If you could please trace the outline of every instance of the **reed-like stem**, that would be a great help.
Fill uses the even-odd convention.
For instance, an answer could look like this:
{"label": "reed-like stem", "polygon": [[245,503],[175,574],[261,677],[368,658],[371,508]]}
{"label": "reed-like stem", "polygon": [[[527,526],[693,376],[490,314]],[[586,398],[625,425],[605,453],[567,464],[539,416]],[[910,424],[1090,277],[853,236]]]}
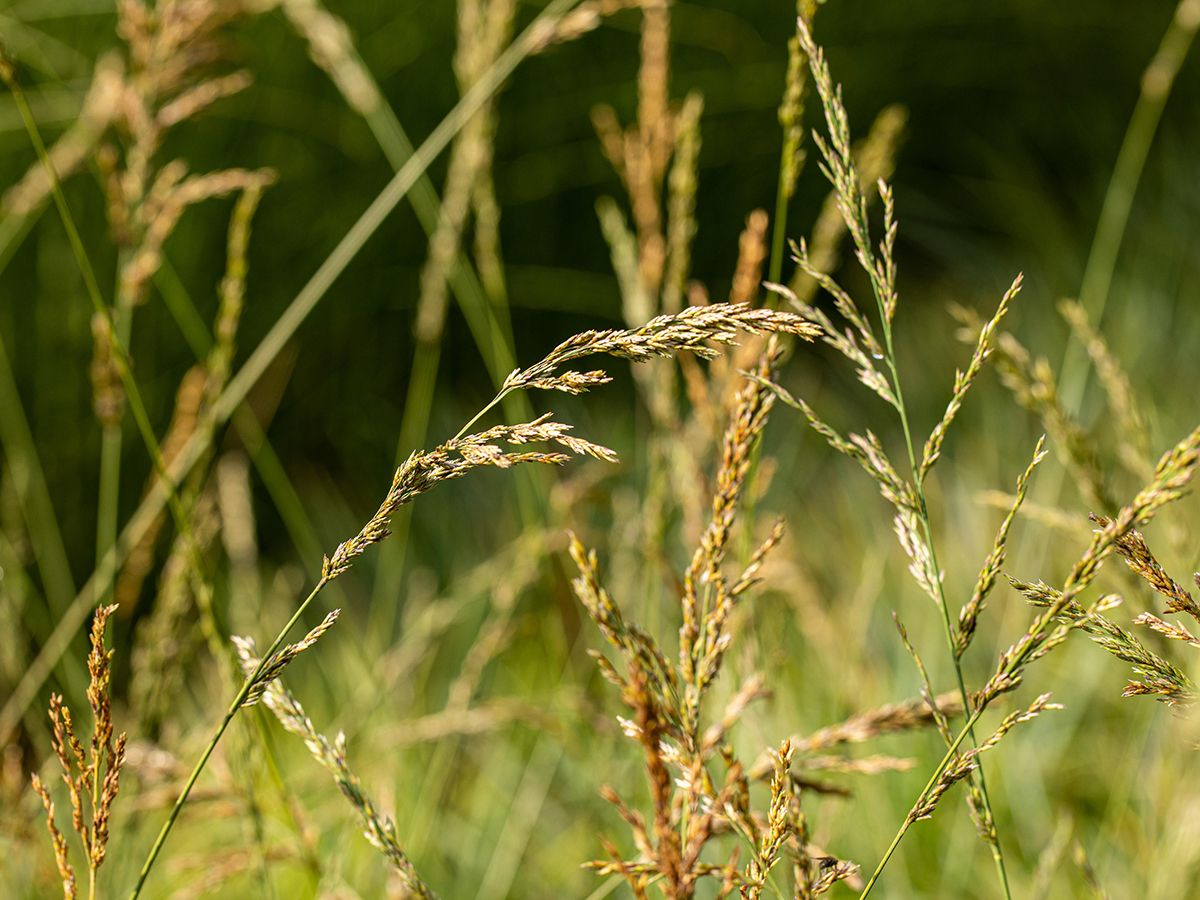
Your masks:
{"label": "reed-like stem", "polygon": [[[1094,326],[1099,329],[1107,303],[1119,253],[1126,232],[1133,203],[1160,120],[1174,83],[1200,28],[1200,4],[1195,0],[1180,0],[1158,48],[1142,77],[1139,95],[1123,138],[1105,194],[1081,282],[1079,298]],[[1060,393],[1066,409],[1072,413],[1079,409],[1087,385],[1089,368],[1087,351],[1079,341],[1069,341],[1060,368]]]}

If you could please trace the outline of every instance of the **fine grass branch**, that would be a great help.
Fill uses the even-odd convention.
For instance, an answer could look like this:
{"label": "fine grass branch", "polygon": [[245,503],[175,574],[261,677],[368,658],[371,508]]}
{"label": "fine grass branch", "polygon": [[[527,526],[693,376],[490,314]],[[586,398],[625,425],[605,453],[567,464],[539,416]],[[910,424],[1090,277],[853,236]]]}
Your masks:
{"label": "fine grass branch", "polygon": [[[835,449],[856,459],[879,485],[884,496],[896,509],[894,524],[899,541],[910,561],[910,572],[938,609],[964,712],[969,716],[972,702],[963,674],[961,637],[952,624],[925,488],[928,474],[941,455],[944,440],[968,392],[991,353],[994,334],[1022,283],[1019,275],[1002,298],[992,319],[983,328],[967,369],[956,374],[951,400],[918,457],[895,349],[893,324],[899,303],[894,252],[897,233],[894,199],[890,185],[880,177],[877,187],[882,207],[882,235],[878,245],[873,242],[866,195],[852,148],[850,126],[838,85],[833,81],[823,50],[815,43],[809,23],[802,15],[797,21],[797,40],[807,60],[824,115],[825,131],[812,137],[822,159],[821,170],[833,187],[837,209],[854,248],[856,260],[868,278],[877,314],[875,322],[862,312],[850,293],[812,259],[804,242],[793,246],[797,266],[832,297],[836,309],[850,327],[842,332],[828,318],[787,288],[773,286],[777,292],[820,325],[825,340],[857,366],[859,380],[895,410],[904,438],[908,473],[902,476],[874,434],[842,436],[821,420],[805,402],[786,396]],[[1012,898],[1008,875],[983,769],[974,763],[960,775],[970,779],[973,788],[968,798],[981,836],[989,847],[1005,898]]]}
{"label": "fine grass branch", "polygon": [[[1060,591],[1052,596],[1021,637],[998,657],[992,677],[975,696],[973,711],[933,772],[914,805],[914,809],[927,809],[929,800],[944,793],[943,784],[959,771],[962,756],[957,752],[991,702],[1020,686],[1027,667],[1064,642],[1076,623],[1061,621],[1095,579],[1104,560],[1115,551],[1131,531],[1148,524],[1163,507],[1180,499],[1188,488],[1200,463],[1200,427],[1160,457],[1151,481],[1124,507],[1095,532],[1087,549],[1073,566]],[[881,877],[888,863],[915,820],[911,814],[901,825],[860,895],[860,900],[865,900]],[[1091,616],[1108,604],[1107,594],[1084,609],[1084,616]]]}

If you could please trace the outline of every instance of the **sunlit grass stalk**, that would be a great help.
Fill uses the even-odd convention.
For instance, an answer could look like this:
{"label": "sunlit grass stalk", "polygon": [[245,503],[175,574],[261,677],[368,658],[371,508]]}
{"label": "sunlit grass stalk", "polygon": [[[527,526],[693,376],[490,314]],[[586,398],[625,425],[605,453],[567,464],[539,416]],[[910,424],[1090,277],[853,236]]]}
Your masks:
{"label": "sunlit grass stalk", "polygon": [[[299,702],[279,681],[274,681],[263,694],[262,702],[273,713],[284,728],[302,738],[313,757],[333,775],[336,786],[358,813],[366,837],[391,863],[409,893],[423,900],[436,900],[436,896],[421,878],[400,846],[395,826],[390,817],[380,811],[347,763],[345,735],[340,732],[332,742],[317,730]],[[235,638],[243,664],[249,673],[258,661],[253,657],[254,647],[251,640]]]}
{"label": "sunlit grass stalk", "polygon": [[[891,320],[878,293],[874,292],[877,299],[884,338],[885,362],[890,373],[911,471],[912,481],[919,507],[918,516],[930,554],[930,562],[938,597],[937,605],[964,710],[971,712],[971,697],[966,685],[944,588],[924,485],[924,474],[917,459],[894,348]],[[1001,844],[997,833],[996,842],[987,841],[1006,899],[1012,896]],[[973,776],[978,785],[985,815],[995,822],[982,762]],[[973,745],[977,743],[973,728],[974,716],[966,729]]]}
{"label": "sunlit grass stalk", "polygon": [[245,679],[192,769],[156,838],[139,872],[138,878],[130,894],[130,900],[139,896],[147,878],[157,859],[197,780],[225,732],[266,668],[289,634],[327,583],[328,579],[323,577],[313,588],[269,646],[253,671]]}
{"label": "sunlit grass stalk", "polygon": [[[949,745],[945,754],[922,790],[920,796],[926,796],[932,790],[951,763],[956,757],[958,749],[968,737],[974,733],[974,727],[982,714],[984,708],[980,705],[968,718],[960,731]],[[859,896],[863,900],[870,894],[912,823],[907,816],[905,821],[896,834]]]}

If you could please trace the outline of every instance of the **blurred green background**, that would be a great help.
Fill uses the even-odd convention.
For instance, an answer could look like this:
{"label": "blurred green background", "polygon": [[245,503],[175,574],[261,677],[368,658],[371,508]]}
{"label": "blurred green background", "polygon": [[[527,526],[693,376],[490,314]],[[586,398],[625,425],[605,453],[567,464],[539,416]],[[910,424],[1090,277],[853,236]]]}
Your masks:
{"label": "blurred green background", "polygon": [[[570,598],[560,539],[523,550],[515,480],[498,472],[444,487],[416,505],[401,587],[372,595],[373,556],[341,583],[342,623],[296,671],[292,684],[323,731],[347,730],[353,764],[389,810],[419,870],[448,896],[584,896],[598,883],[577,864],[601,853],[596,832],[624,837],[623,825],[595,794],[602,781],[638,792],[638,754],[615,730],[617,699],[581,651],[600,644]],[[1054,304],[1076,294],[1144,71],[1175,11],[1175,3],[828,0],[816,24],[858,136],[888,103],[910,112],[893,182],[900,224],[899,350],[920,432],[935,422],[966,354],[945,306],[954,301],[988,313],[1017,270],[1027,278],[1008,327],[1057,366],[1068,336]],[[741,632],[736,669],[774,672],[775,701],[750,715],[738,741],[748,759],[786,734],[810,731],[864,706],[915,696],[919,684],[891,629],[889,610],[901,609],[940,684],[951,684],[933,610],[907,579],[886,510],[856,467],[830,453],[790,410],[778,409],[766,439],[781,468],[764,506],[789,518],[786,582],[772,581]],[[1200,795],[1189,785],[1187,723],[1148,702],[1119,701],[1121,667],[1082,643],[1044,666],[1039,684],[1069,706],[1008,740],[989,768],[1018,885],[1025,885],[1060,823],[1070,820],[1110,896],[1191,897],[1199,866]],[[627,122],[635,113],[639,12],[613,15],[594,32],[523,62],[499,97],[494,173],[518,361],[530,363],[571,332],[622,324],[621,298],[594,204],[624,193],[595,136],[589,111],[606,102]],[[250,397],[321,548],[331,550],[374,510],[390,478],[413,353],[413,316],[427,240],[409,206],[402,202],[342,275]],[[255,219],[238,365],[393,173],[365,122],[347,106],[278,12],[247,18],[226,31],[226,58],[253,71],[254,85],[175,131],[161,156],[185,155],[194,169],[270,166],[280,173]],[[1120,247],[1102,329],[1130,372],[1161,450],[1194,425],[1200,267],[1200,59],[1186,59],[1153,138]],[[791,2],[673,3],[671,96],[705,95],[693,275],[718,299],[728,292],[745,215],[774,205],[780,148],[779,106],[795,12]],[[90,308],[58,218],[46,209],[12,249],[0,274],[0,328],[78,588],[93,568],[99,431],[92,413]],[[976,388],[951,438],[932,493],[950,587],[968,593],[1000,514],[979,502],[980,490],[1010,489],[1041,429],[988,374]],[[453,2],[348,2],[336,6],[401,123],[418,145],[455,103]],[[0,29],[43,133],[52,139],[75,119],[97,55],[117,44],[111,4],[87,0],[16,0],[0,7]],[[533,397],[624,457],[543,519],[556,536],[568,525],[584,532],[614,568],[638,565],[636,548],[617,544],[644,484],[646,421],[623,363],[611,365],[618,383],[581,400]],[[882,751],[917,757],[916,770],[860,783],[852,800],[819,799],[811,813],[818,838],[837,854],[871,866],[941,750],[932,735],[885,740]],[[883,896],[996,897],[990,864],[956,796],[901,849]],[[274,737],[325,863],[322,896],[383,896],[384,868],[356,833],[348,809],[292,736]],[[482,679],[480,704],[514,699],[530,707],[478,734],[427,737],[412,723],[437,712],[506,581],[517,581],[509,642]],[[248,621],[224,578],[218,588],[228,621],[267,640],[317,565],[257,477],[253,480],[263,598]],[[180,376],[195,359],[176,321],[153,291],[132,330],[134,369],[155,424],[165,429]],[[801,351],[782,380],[844,429],[873,428],[894,448],[897,432],[842,362],[820,348]],[[165,254],[207,322],[215,311],[230,203],[218,200],[189,211]],[[494,391],[469,330],[451,303],[429,441],[451,435]],[[245,838],[236,817],[206,825],[203,800],[172,838],[162,897]],[[188,761],[217,712],[222,691],[211,660],[199,658],[161,744]],[[1020,577],[1060,580],[1085,539],[1024,523],[1008,569]],[[84,172],[65,187],[102,285],[112,285],[116,263],[95,178]],[[131,788],[105,878],[126,885],[163,813]],[[40,896],[50,858],[40,827],[5,834],[6,896]],[[0,186],[13,185],[36,160],[10,96],[0,94]],[[1007,646],[1029,614],[1005,591],[968,671],[979,682],[992,646]],[[127,420],[121,499],[122,520],[136,507],[151,465]],[[641,596],[635,574],[616,572],[632,616],[674,629],[674,598]],[[789,237],[806,233],[827,188],[811,159],[790,210]],[[301,863],[287,856],[275,866],[282,897],[314,891]],[[7,466],[5,531],[15,546],[25,543]],[[1049,896],[1089,896],[1080,876],[1066,863]],[[1107,417],[1094,390],[1083,407],[1083,422],[1104,439]],[[1069,488],[1038,498],[1081,516],[1087,508]],[[121,693],[133,622],[121,620],[116,639]],[[37,651],[37,635],[13,622],[17,657]],[[287,847],[286,815],[269,807],[270,839]],[[82,687],[60,672],[51,683],[82,704]],[[247,896],[253,882],[236,873],[221,896]],[[47,754],[44,734],[24,737],[30,762]],[[208,809],[214,822],[228,819],[220,797]],[[518,24],[531,20],[539,5],[521,5]],[[1187,523],[1195,504],[1167,513]],[[429,170],[440,188],[445,158]],[[1175,557],[1176,577],[1195,561]]]}

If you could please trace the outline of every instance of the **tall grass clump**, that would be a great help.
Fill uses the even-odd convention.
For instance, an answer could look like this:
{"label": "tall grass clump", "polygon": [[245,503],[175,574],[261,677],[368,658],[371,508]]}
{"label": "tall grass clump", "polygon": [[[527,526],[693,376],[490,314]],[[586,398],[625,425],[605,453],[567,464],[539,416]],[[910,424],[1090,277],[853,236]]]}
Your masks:
{"label": "tall grass clump", "polygon": [[[902,476],[875,434],[843,436],[819,417],[809,404],[772,384],[767,384],[800,412],[834,449],[856,460],[878,485],[883,496],[895,509],[894,527],[914,579],[938,609],[958,686],[965,722],[957,733],[946,716],[934,713],[948,750],[861,894],[868,895],[911,824],[930,817],[943,794],[958,781],[968,782],[967,798],[979,835],[990,846],[1003,893],[1012,896],[1006,864],[980,757],[1017,724],[1053,707],[1044,693],[1026,708],[1005,718],[990,737],[978,741],[973,728],[988,705],[1020,684],[1023,668],[1062,641],[1066,631],[1049,628],[1066,609],[1072,625],[1087,619],[1089,628],[1109,631],[1066,594],[1027,586],[1026,593],[1036,593],[1047,611],[1037,618],[1019,641],[1001,655],[995,674],[980,692],[968,692],[961,662],[977,629],[978,618],[1004,564],[1008,533],[1024,499],[1032,471],[1045,456],[1040,441],[1032,461],[1018,479],[1015,496],[982,567],[973,593],[953,623],[945,590],[925,488],[928,475],[941,456],[946,436],[975,380],[994,351],[1000,324],[1021,287],[1021,276],[1014,280],[991,319],[975,327],[975,348],[966,369],[956,372],[951,398],[940,421],[932,429],[918,458],[895,351],[892,326],[899,305],[894,254],[897,227],[892,189],[881,178],[877,184],[883,210],[882,238],[873,245],[867,202],[851,148],[849,122],[837,86],[803,16],[798,21],[800,43],[807,56],[825,116],[826,134],[813,136],[823,161],[822,171],[833,186],[839,210],[874,299],[877,316],[874,322],[864,315],[849,292],[813,264],[804,241],[794,246],[795,263],[827,292],[848,328],[840,331],[827,316],[780,285],[773,288],[803,314],[823,325],[823,339],[854,363],[859,381],[893,409],[899,418],[909,470]],[[1177,498],[1192,477],[1195,461],[1195,433],[1161,459],[1148,486],[1114,519],[1101,519],[1102,528],[1067,583],[1074,594],[1090,582],[1101,559],[1128,537],[1133,525],[1149,520],[1160,506]],[[1049,410],[1048,423],[1073,462],[1081,463],[1078,432],[1072,431],[1048,390],[1024,389],[1029,404]],[[1147,651],[1139,656],[1124,634],[1114,641],[1127,659],[1135,658],[1143,674],[1161,678],[1164,665]],[[1128,398],[1112,366],[1102,367],[1109,390],[1130,419]],[[901,638],[920,670],[929,703],[934,696],[924,666],[900,625]],[[1014,364],[1011,349],[1004,360],[1009,371],[1029,371]],[[1102,496],[1093,479],[1094,497]],[[960,753],[965,740],[971,748]]]}
{"label": "tall grass clump", "polygon": [[[878,757],[861,763],[836,757],[806,759],[811,753],[893,732],[929,726],[933,719],[916,704],[861,713],[856,719],[807,737],[788,738],[750,765],[739,760],[730,736],[748,706],[771,695],[771,679],[758,671],[745,677],[720,712],[708,708],[735,637],[735,614],[749,599],[765,562],[784,536],[783,522],[776,522],[736,576],[727,571],[755,450],[776,398],[765,378],[747,381],[737,395],[719,454],[709,520],[680,582],[678,649],[668,653],[653,634],[629,620],[603,584],[598,555],[573,538],[570,552],[580,573],[572,585],[578,598],[622,665],[618,667],[606,654],[591,651],[605,679],[617,687],[630,715],[619,718],[625,735],[640,748],[650,793],[650,810],[640,814],[610,786],[601,791],[630,829],[635,854],[631,857],[609,838],[603,842],[607,857],[587,864],[599,874],[621,876],[637,896],[647,896],[652,884],[669,898],[694,897],[703,879],[715,882],[721,897],[737,889],[742,897],[760,897],[769,884],[778,893],[780,880],[771,875],[776,866],[786,866],[796,897],[823,895],[840,881],[855,880],[858,866],[824,852],[811,843],[809,818],[802,804],[802,794],[820,787],[802,774],[804,767],[871,773],[904,767],[904,761]],[[769,780],[767,807],[761,814],[751,807],[751,784]],[[761,360],[762,371],[769,371],[778,353]],[[954,708],[954,699],[940,699]]]}

